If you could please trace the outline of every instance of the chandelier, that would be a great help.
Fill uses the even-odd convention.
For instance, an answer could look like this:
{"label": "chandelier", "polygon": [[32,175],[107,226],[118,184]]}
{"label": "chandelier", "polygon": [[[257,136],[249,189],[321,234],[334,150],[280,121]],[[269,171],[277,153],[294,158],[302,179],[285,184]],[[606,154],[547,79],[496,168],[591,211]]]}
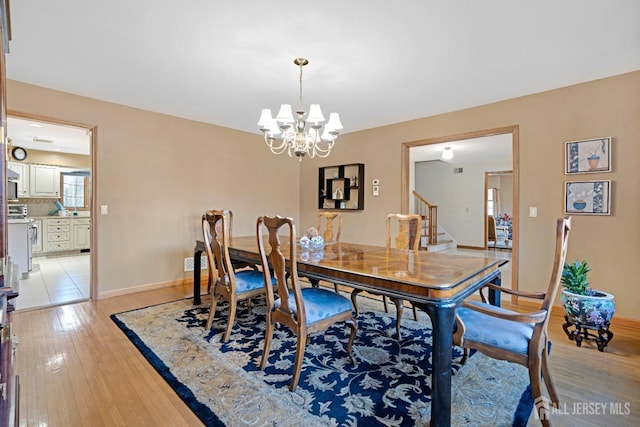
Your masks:
{"label": "chandelier", "polygon": [[299,68],[299,108],[294,119],[291,104],[282,104],[277,116],[273,119],[270,109],[262,109],[258,125],[263,133],[265,141],[273,154],[280,154],[286,151],[291,158],[293,153],[300,161],[307,155],[311,157],[328,157],[342,127],[338,113],[331,113],[328,121],[322,130],[322,124],[325,120],[319,104],[311,104],[308,115],[305,120],[305,112],[302,105],[302,69],[310,62],[304,58],[296,58],[294,62]]}

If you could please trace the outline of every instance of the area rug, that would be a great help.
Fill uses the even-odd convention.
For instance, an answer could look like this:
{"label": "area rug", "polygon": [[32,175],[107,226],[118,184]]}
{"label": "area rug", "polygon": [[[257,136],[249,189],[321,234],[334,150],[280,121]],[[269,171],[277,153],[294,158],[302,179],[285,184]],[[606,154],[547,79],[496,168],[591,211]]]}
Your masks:
{"label": "area rug", "polygon": [[[208,304],[193,307],[192,300],[182,300],[111,315],[113,320],[206,426],[428,426],[430,418],[431,331],[429,317],[422,313],[416,322],[408,309],[402,321],[401,340],[395,338],[395,311],[392,307],[389,314],[384,313],[381,302],[360,296],[359,304],[358,332],[353,349],[357,363],[355,367],[348,362],[346,351],[348,327],[336,324],[325,332],[312,335],[308,341],[298,388],[293,393],[288,390],[295,351],[295,338],[286,327],[276,328],[266,370],[260,371],[258,366],[262,353],[265,325],[265,301],[254,301],[250,308],[241,306],[230,340],[223,344],[221,340],[228,311],[225,305],[219,305],[211,331],[205,331],[204,327],[208,313]],[[479,353],[472,355],[464,366],[459,364],[461,349],[453,348],[452,425],[495,426],[526,426],[533,405],[526,368],[518,365],[491,359]]]}

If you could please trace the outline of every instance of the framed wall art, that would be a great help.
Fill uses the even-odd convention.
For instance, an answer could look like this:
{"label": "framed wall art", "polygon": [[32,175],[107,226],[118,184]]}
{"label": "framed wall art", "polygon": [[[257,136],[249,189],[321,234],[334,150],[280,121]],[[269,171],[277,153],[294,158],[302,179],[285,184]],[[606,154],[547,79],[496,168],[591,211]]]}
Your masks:
{"label": "framed wall art", "polygon": [[591,181],[565,181],[564,212],[568,214],[605,215],[610,215],[611,195],[611,180]]}
{"label": "framed wall art", "polygon": [[565,156],[565,174],[598,173],[607,172],[611,172],[611,137],[603,137],[599,138],[577,141],[571,141],[566,143]]}

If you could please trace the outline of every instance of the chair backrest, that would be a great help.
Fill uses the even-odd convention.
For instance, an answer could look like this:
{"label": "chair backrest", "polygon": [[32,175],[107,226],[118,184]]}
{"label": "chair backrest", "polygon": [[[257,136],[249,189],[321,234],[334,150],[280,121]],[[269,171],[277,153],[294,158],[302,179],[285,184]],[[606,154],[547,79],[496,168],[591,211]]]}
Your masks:
{"label": "chair backrest", "polygon": [[217,283],[220,285],[228,286],[235,291],[235,278],[234,271],[228,251],[229,243],[229,239],[231,232],[232,212],[228,210],[208,210],[202,217],[202,224],[203,234],[207,255],[209,270],[212,274],[212,283]]}
{"label": "chair backrest", "polygon": [[395,248],[402,249],[407,249],[418,250],[420,246],[420,238],[422,227],[422,219],[420,215],[416,214],[388,214],[386,221],[386,247],[391,248],[391,237],[393,225],[392,222],[397,222],[397,234],[394,241],[395,243]]}
{"label": "chair backrest", "polygon": [[[342,229],[342,213],[338,212],[323,212],[318,214],[318,219],[317,226],[318,232],[322,235],[325,242],[339,242]],[[324,224],[322,223],[324,218]]]}
{"label": "chair backrest", "polygon": [[[279,311],[293,318],[300,324],[306,324],[306,315],[297,271],[296,250],[296,228],[292,218],[287,218],[278,216],[272,217],[262,216],[257,219],[256,231],[265,284],[272,284],[272,273],[277,282],[278,295],[281,300]],[[275,302],[272,286],[266,286],[267,310],[271,310]],[[289,241],[282,247],[279,233],[282,228],[290,235],[285,238]],[[297,316],[290,310],[289,300],[293,294],[297,311]],[[287,283],[287,269],[291,285],[291,294]],[[265,244],[265,228],[267,232],[268,248]]]}
{"label": "chair backrest", "polygon": [[496,242],[497,236],[496,223],[495,219],[493,215],[488,215],[487,218],[487,240]]}
{"label": "chair backrest", "polygon": [[544,299],[541,308],[548,311],[547,318],[542,326],[546,329],[547,324],[549,320],[549,314],[554,303],[560,285],[563,268],[565,263],[568,244],[568,240],[571,227],[571,217],[557,218],[555,251],[553,267],[549,285]]}

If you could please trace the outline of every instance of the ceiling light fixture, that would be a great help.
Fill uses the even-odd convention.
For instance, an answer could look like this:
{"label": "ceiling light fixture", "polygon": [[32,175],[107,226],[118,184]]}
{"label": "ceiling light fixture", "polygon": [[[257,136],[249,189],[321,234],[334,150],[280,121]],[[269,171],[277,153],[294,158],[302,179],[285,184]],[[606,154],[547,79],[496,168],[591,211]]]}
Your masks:
{"label": "ceiling light fixture", "polygon": [[453,151],[451,147],[445,147],[442,153],[442,159],[445,160],[449,160],[453,159]]}
{"label": "ceiling light fixture", "polygon": [[[302,105],[302,68],[310,62],[304,58],[295,58],[294,63],[300,68],[299,79],[299,110],[295,112],[298,117],[294,119],[290,104],[282,104],[277,116],[273,119],[270,109],[262,109],[258,125],[263,133],[265,141],[273,154],[280,154],[286,151],[291,158],[294,153],[300,160],[307,155],[311,158],[316,156],[324,158],[328,156],[339,134],[339,131],[343,128],[338,113],[331,113],[322,133],[322,124],[325,120],[319,104],[311,104],[308,117],[304,118],[305,112]],[[306,123],[310,123],[309,130],[306,129]]]}

